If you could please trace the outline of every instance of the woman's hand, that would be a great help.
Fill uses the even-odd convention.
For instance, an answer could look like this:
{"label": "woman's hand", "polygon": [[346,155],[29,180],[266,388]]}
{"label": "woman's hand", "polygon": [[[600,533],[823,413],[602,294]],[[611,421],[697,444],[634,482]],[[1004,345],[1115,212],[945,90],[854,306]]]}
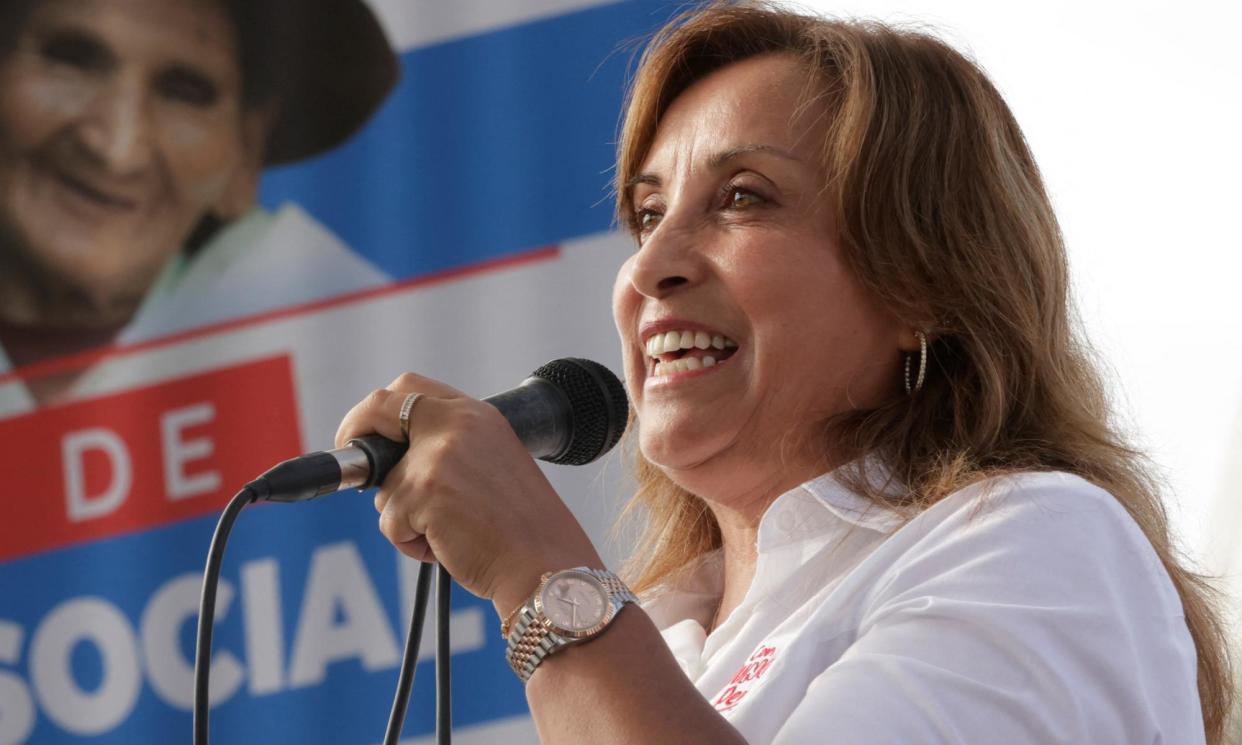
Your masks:
{"label": "woman's hand", "polygon": [[491,405],[472,398],[442,383],[406,372],[386,388],[374,391],[345,416],[335,437],[338,448],[354,437],[374,432],[397,441],[403,440],[399,422],[400,407],[409,393],[422,393],[409,416],[409,450],[386,478],[375,498],[380,530],[399,551],[420,561],[439,561],[461,585],[477,595],[492,599],[503,617],[530,595],[544,572],[584,565],[602,567],[601,560],[579,523],[553,489],[502,415]]}

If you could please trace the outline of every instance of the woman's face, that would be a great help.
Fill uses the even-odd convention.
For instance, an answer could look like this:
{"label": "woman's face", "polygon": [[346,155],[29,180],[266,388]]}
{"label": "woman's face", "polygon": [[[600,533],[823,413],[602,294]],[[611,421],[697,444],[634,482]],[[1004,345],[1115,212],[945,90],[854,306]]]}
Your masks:
{"label": "woman's face", "polygon": [[[808,75],[792,56],[770,55],[733,64],[701,80],[676,99],[660,122],[652,147],[631,186],[639,248],[620,270],[614,291],[614,314],[623,343],[627,384],[640,421],[642,453],[678,483],[705,498],[762,501],[820,472],[832,457],[820,424],[834,413],[877,404],[900,390],[901,347],[912,345],[912,335],[861,289],[844,264],[826,197],[819,155],[828,115],[824,105],[802,105]],[[685,339],[687,332],[696,344],[691,350],[669,351],[671,333]]]}
{"label": "woman's face", "polygon": [[130,313],[167,259],[179,249],[200,218],[212,211],[239,213],[251,198],[261,156],[250,135],[254,125],[243,121],[242,81],[236,35],[230,16],[217,0],[39,0],[25,19],[14,49],[0,60],[0,249],[18,254],[2,259],[5,265],[21,267],[44,294],[46,303],[66,302],[94,308],[91,320],[103,323]]}

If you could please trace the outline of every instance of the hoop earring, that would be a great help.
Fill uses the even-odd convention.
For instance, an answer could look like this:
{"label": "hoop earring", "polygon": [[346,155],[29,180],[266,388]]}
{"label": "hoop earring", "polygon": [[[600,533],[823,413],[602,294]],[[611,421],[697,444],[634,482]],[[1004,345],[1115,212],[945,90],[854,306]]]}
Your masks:
{"label": "hoop earring", "polygon": [[920,390],[924,382],[927,364],[927,338],[925,333],[921,331],[914,332],[920,343],[919,366],[916,380],[912,387],[910,376],[911,361],[913,353],[907,354],[905,358],[905,366],[904,375],[905,389],[908,395],[912,395]]}

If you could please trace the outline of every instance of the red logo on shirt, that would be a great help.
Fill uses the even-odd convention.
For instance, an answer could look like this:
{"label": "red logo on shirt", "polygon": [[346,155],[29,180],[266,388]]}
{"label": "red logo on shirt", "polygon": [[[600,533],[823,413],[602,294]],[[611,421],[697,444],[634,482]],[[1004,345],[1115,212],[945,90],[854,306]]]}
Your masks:
{"label": "red logo on shirt", "polygon": [[774,646],[761,645],[748,659],[713,701],[713,706],[721,713],[731,712],[768,671],[775,660],[777,650]]}

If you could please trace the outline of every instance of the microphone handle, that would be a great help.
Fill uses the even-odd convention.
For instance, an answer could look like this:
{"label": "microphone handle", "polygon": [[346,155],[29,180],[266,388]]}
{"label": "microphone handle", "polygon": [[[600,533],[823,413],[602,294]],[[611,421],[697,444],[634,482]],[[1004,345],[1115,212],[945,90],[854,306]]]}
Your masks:
{"label": "microphone handle", "polygon": [[[573,419],[571,405],[565,392],[558,386],[542,378],[530,377],[517,387],[482,399],[499,410],[532,456],[538,458],[554,457],[562,454],[573,439]],[[342,483],[338,488],[367,488],[381,484],[386,476],[406,452],[407,444],[395,442],[377,434],[371,434],[352,439],[348,445],[364,451],[369,465],[367,479],[359,483],[345,483],[355,481],[347,473],[347,463],[341,462]]]}
{"label": "microphone handle", "polygon": [[[346,447],[306,454],[277,465],[249,484],[259,500],[283,502],[304,501],[351,488],[363,489],[379,485],[405,453],[409,445],[375,434],[353,438]],[[500,411],[533,457],[552,458],[562,455],[572,442],[573,420],[571,404],[565,392],[558,386],[542,378],[530,377],[517,387],[483,399]]]}
{"label": "microphone handle", "polygon": [[567,451],[573,439],[575,420],[568,394],[559,386],[541,377],[529,377],[516,387],[483,399],[499,410],[532,456],[541,459],[555,459]]}
{"label": "microphone handle", "polygon": [[[365,471],[360,466],[352,469],[352,479],[347,473],[345,463],[341,463],[341,482],[337,487],[337,491],[350,488],[364,489],[381,484],[391,470],[404,455],[408,447],[407,443],[396,442],[377,434],[369,434],[350,440],[346,448],[329,451],[340,462],[343,457],[336,455],[340,451],[362,451],[367,461]],[[342,455],[346,458],[353,454],[347,453]]]}

